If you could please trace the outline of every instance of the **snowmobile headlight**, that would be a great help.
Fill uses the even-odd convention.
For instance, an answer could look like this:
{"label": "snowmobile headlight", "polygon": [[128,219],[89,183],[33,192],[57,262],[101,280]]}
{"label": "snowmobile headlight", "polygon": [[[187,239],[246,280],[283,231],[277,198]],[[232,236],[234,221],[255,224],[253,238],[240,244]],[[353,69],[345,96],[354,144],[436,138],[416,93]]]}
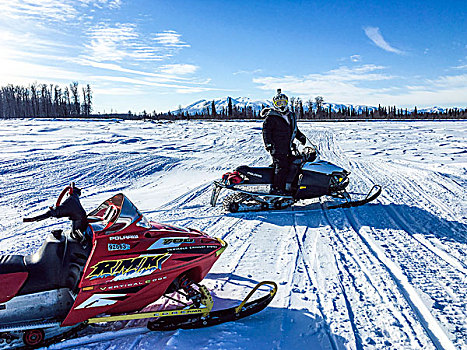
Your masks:
{"label": "snowmobile headlight", "polygon": [[343,178],[341,176],[339,179],[339,182],[342,182],[343,180]]}

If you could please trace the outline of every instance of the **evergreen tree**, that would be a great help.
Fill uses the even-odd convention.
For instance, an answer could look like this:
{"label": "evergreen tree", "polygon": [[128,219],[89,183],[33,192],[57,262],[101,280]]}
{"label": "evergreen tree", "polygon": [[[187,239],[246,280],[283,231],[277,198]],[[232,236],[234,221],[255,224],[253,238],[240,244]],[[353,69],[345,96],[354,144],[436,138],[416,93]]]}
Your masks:
{"label": "evergreen tree", "polygon": [[228,97],[228,117],[232,117],[233,115],[232,101],[230,97]]}
{"label": "evergreen tree", "polygon": [[217,115],[215,104],[214,100],[213,99],[211,108],[212,114],[212,116],[216,117]]}

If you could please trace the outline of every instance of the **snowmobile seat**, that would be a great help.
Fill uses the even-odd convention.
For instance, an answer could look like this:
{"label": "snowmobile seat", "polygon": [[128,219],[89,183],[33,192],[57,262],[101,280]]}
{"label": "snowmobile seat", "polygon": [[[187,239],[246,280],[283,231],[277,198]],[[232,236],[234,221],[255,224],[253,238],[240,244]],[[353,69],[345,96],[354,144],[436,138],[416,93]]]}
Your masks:
{"label": "snowmobile seat", "polygon": [[16,295],[19,290],[22,286],[27,278],[28,274],[26,271],[26,269],[24,261],[24,257],[20,255],[5,255],[0,257],[0,303],[6,302]]}
{"label": "snowmobile seat", "polygon": [[85,248],[77,241],[65,235],[58,239],[50,233],[46,240],[36,253],[24,257],[24,261],[25,271],[28,272],[28,278],[17,295],[22,295],[63,288],[76,289],[78,285],[85,265],[91,249],[90,244]]}
{"label": "snowmobile seat", "polygon": [[4,256],[0,256],[0,275],[5,274],[21,272],[26,272],[26,267],[24,261],[24,256],[18,255],[2,255]]}
{"label": "snowmobile seat", "polygon": [[244,165],[235,169],[240,173],[248,179],[243,183],[248,184],[272,184],[273,180],[274,172],[274,167],[251,167]]}

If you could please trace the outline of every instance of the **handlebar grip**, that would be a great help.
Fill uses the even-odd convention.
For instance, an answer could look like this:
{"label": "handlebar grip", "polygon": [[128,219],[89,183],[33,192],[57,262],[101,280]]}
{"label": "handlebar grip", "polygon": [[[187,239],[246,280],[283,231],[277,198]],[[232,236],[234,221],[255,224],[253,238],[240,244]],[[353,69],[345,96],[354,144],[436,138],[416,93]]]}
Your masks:
{"label": "handlebar grip", "polygon": [[50,209],[49,211],[43,214],[33,217],[27,218],[23,218],[23,222],[34,222],[43,220],[48,218],[52,216],[51,213]]}
{"label": "handlebar grip", "polygon": [[34,218],[23,218],[23,221],[24,223],[29,222],[33,222],[38,221]]}

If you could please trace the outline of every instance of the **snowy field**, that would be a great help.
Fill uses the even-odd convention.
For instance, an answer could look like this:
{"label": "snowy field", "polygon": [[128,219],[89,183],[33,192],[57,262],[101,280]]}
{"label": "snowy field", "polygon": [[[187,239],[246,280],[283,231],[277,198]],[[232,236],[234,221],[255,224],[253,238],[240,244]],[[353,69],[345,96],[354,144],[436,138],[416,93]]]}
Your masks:
{"label": "snowy field", "polygon": [[203,282],[213,291],[216,305],[226,306],[241,299],[260,280],[274,280],[280,285],[276,297],[268,308],[252,317],[206,329],[154,333],[139,324],[130,324],[115,333],[110,326],[84,330],[80,337],[50,347],[56,349],[348,349],[467,349],[467,122],[390,122],[302,123],[298,126],[320,149],[322,157],[352,172],[350,191],[364,192],[374,184],[383,185],[383,194],[374,202],[360,208],[323,210],[319,202],[306,202],[286,211],[230,214],[222,212],[221,199],[215,208],[209,206],[212,180],[240,165],[268,165],[271,159],[262,146],[261,122],[167,122],[55,120],[0,120],[0,254],[30,254],[40,246],[46,234],[52,229],[69,226],[69,222],[50,219],[42,222],[23,224],[21,218],[41,213],[54,203],[61,189],[71,181],[83,188],[82,204],[88,211],[121,190],[151,220],[199,229],[224,240],[230,245]]}

